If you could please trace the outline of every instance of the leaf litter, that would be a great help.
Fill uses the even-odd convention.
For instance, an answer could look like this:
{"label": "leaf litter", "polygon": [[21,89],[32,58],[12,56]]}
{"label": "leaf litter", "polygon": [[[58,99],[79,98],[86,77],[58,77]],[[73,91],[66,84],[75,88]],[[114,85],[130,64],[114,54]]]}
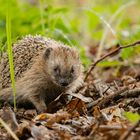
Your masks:
{"label": "leaf litter", "polygon": [[[10,140],[14,139],[27,140],[89,140],[93,139],[104,140],[140,140],[140,62],[134,63],[133,68],[129,66],[121,66],[119,70],[119,76],[111,77],[106,74],[105,78],[98,76],[95,79],[93,70],[98,63],[108,57],[112,55],[117,54],[121,49],[139,44],[138,42],[132,44],[116,48],[91,65],[91,66],[85,75],[85,81],[82,87],[79,88],[76,92],[77,94],[72,93],[68,95],[63,95],[59,98],[51,103],[48,107],[47,113],[37,114],[36,109],[26,109],[20,108],[13,112],[13,108],[6,104],[0,109],[0,121],[1,125],[0,130],[0,140]],[[112,69],[110,66],[108,75],[111,75]],[[103,70],[102,76],[107,72]],[[66,99],[67,96],[71,98],[71,100]]]}

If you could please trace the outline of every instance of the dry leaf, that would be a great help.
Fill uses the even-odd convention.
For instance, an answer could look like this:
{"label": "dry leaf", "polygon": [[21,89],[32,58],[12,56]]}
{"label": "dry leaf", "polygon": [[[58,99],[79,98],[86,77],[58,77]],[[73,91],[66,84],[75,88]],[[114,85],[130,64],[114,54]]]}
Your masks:
{"label": "dry leaf", "polygon": [[71,100],[66,107],[66,110],[70,113],[74,113],[72,112],[76,111],[80,114],[86,114],[87,113],[87,109],[85,103],[81,100],[76,98],[76,99]]}

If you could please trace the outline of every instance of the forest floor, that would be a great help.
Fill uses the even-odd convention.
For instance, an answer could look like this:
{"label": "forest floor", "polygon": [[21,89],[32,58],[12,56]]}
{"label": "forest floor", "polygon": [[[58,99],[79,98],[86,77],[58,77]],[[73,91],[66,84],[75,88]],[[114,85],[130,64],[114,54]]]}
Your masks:
{"label": "forest floor", "polygon": [[[10,139],[21,140],[86,140],[90,140],[94,139],[103,140],[140,140],[140,75],[140,58],[134,60],[133,65],[134,66],[127,64],[119,69],[119,75],[115,76],[112,74],[114,70],[113,68],[109,67],[103,70],[102,71],[102,77],[100,77],[100,72],[99,68],[95,69],[96,65],[101,61],[108,57],[118,54],[120,50],[128,47],[132,47],[140,43],[139,42],[121,47],[117,47],[102,57],[98,61],[94,62],[85,74],[85,82],[83,86],[77,91],[79,93],[72,95],[72,100],[67,103],[66,104],[62,98],[52,102],[48,107],[47,113],[37,114],[36,109],[18,109],[14,112],[12,108],[6,105],[0,110],[0,123],[2,124],[0,128],[0,140],[6,140]],[[95,79],[95,75],[97,75]]]}

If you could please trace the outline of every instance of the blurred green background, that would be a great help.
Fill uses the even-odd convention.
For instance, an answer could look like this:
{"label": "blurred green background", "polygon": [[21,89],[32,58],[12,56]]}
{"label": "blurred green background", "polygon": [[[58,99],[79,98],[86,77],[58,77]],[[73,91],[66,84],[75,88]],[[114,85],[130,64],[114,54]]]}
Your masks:
{"label": "blurred green background", "polygon": [[[118,1],[110,0],[11,0],[11,21],[12,43],[14,43],[18,39],[25,35],[30,34],[34,35],[36,34],[40,34],[44,36],[53,38],[57,40],[61,40],[67,44],[78,47],[79,49],[82,61],[87,67],[90,63],[90,60],[93,61],[98,58],[102,55],[106,53],[111,48],[118,44],[122,45],[129,44],[136,41],[140,39],[140,0],[116,0]],[[6,40],[6,0],[0,0],[0,51],[2,52],[7,49]],[[119,56],[122,60],[126,60],[131,62],[132,58],[136,56],[140,53],[140,47],[136,47],[134,48],[130,48],[123,50]],[[108,60],[99,64],[103,67],[110,66],[116,66],[121,65],[125,62],[121,62],[116,59],[110,61]]]}

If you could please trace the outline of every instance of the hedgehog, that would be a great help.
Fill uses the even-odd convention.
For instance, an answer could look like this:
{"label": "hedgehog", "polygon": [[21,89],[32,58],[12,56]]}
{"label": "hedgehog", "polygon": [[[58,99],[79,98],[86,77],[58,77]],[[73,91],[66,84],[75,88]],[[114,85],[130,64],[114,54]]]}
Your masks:
{"label": "hedgehog", "polygon": [[[16,104],[26,104],[27,101],[32,104],[36,108],[38,112],[45,112],[47,109],[47,105],[55,99],[62,93],[74,92],[77,88],[81,86],[83,82],[83,67],[80,60],[78,51],[73,47],[66,45],[61,42],[57,41],[37,35],[36,36],[28,35],[14,44],[12,49],[13,53],[14,65],[15,78],[16,98]],[[5,52],[2,56],[0,64],[1,76],[0,83],[1,85],[0,100],[10,102],[8,103],[13,104],[13,97],[11,83],[9,68],[8,59],[8,54]]]}

